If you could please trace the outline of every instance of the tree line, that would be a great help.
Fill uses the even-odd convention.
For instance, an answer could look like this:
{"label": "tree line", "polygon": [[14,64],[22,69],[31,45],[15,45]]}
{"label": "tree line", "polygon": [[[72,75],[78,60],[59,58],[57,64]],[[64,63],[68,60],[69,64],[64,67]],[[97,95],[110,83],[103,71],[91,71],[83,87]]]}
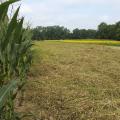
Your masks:
{"label": "tree line", "polygon": [[33,36],[32,37],[33,40],[53,40],[70,39],[107,39],[120,40],[120,22],[118,22],[114,24],[108,24],[104,22],[103,22],[99,25],[98,26],[97,30],[91,29],[79,29],[77,28],[72,31],[71,31],[68,29],[62,26],[49,26],[45,27],[41,26],[38,26],[32,29]]}

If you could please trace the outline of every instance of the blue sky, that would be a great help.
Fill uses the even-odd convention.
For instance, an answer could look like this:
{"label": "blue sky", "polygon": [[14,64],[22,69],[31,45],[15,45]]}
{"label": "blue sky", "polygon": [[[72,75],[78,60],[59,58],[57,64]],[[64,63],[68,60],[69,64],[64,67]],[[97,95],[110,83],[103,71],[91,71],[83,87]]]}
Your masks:
{"label": "blue sky", "polygon": [[119,21],[120,21],[120,0],[22,0],[21,11],[21,15],[25,16],[26,21],[28,21],[32,24],[33,28],[35,26],[44,26],[59,25],[64,26],[70,29],[77,28],[84,28],[88,29],[89,28],[96,29],[98,24],[103,21],[111,24],[116,22]]}

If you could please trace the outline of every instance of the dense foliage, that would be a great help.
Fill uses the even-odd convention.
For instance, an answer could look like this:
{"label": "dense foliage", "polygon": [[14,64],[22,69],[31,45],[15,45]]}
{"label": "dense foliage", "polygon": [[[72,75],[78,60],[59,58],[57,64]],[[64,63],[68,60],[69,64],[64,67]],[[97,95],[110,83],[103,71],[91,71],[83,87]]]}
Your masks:
{"label": "dense foliage", "polygon": [[68,29],[64,27],[56,26],[51,26],[45,27],[39,26],[33,29],[32,28],[33,34],[33,40],[54,40],[58,39],[56,40],[63,39],[107,39],[120,40],[120,22],[118,22],[116,23],[111,25],[105,24],[107,23],[102,23],[99,25],[97,30],[89,29],[79,29],[77,28],[72,31],[71,31]]}
{"label": "dense foliage", "polygon": [[115,24],[109,25],[105,23],[101,23],[98,27],[97,37],[101,39],[111,39],[120,40],[120,22],[118,22]]}
{"label": "dense foliage", "polygon": [[18,120],[18,115],[15,111],[14,101],[16,98],[17,94],[21,91],[23,87],[26,82],[26,76],[28,71],[31,64],[32,59],[32,55],[31,46],[32,46],[31,39],[31,34],[29,28],[23,28],[23,24],[24,18],[18,18],[19,10],[21,8],[17,8],[11,19],[8,16],[9,6],[13,3],[18,1],[20,0],[9,0],[1,4],[0,5],[0,120]]}
{"label": "dense foliage", "polygon": [[64,39],[68,37],[69,37],[70,31],[66,28],[58,26],[53,26],[45,27],[39,26],[33,29],[33,39],[38,40],[49,40],[49,39],[51,40],[54,39],[52,40],[57,39],[59,40],[60,39]]}

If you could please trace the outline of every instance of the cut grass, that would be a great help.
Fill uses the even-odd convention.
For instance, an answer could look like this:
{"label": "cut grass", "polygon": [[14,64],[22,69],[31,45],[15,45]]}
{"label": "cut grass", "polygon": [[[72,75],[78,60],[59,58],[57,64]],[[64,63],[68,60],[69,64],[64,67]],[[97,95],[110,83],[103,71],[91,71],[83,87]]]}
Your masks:
{"label": "cut grass", "polygon": [[34,58],[34,63],[29,76],[28,88],[27,88],[25,101],[29,104],[23,109],[26,111],[30,110],[40,118],[43,120],[120,120],[120,61],[120,49],[114,49],[115,47],[101,45],[87,44],[79,44],[75,42],[71,44],[67,42],[49,41],[44,41],[42,42],[35,42],[35,46],[34,48],[36,52]]}

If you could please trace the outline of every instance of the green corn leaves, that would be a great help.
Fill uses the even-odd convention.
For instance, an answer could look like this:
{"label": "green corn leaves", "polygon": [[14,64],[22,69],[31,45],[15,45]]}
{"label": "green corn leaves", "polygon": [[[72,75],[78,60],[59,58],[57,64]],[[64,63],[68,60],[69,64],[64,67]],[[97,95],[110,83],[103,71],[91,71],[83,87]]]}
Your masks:
{"label": "green corn leaves", "polygon": [[0,21],[3,20],[5,19],[3,18],[5,18],[8,11],[9,5],[15,2],[20,1],[18,0],[10,0],[6,2],[5,2],[0,5]]}
{"label": "green corn leaves", "polygon": [[7,34],[6,32],[6,37],[3,43],[3,48],[2,46],[3,49],[1,50],[4,50],[8,44],[12,42],[13,41],[9,41],[12,40],[9,38],[14,37],[10,34],[14,34],[13,33],[17,26],[18,22],[17,23],[17,18],[19,10],[19,8],[18,8],[15,13],[12,19],[8,25]]}
{"label": "green corn leaves", "polygon": [[18,82],[17,80],[14,80],[12,81],[8,84],[3,86],[0,90],[0,108],[1,110],[6,103],[11,93],[17,88]]}
{"label": "green corn leaves", "polygon": [[[14,91],[17,90],[16,93],[18,93],[22,88],[26,82],[26,76],[29,70],[30,66],[32,62],[32,53],[31,49],[32,45],[31,38],[31,34],[29,28],[23,28],[24,17],[18,19],[18,16],[20,7],[19,6],[13,15],[13,16],[10,20],[7,14],[9,9],[9,7],[11,4],[16,2],[20,0],[9,0],[1,4],[0,5],[0,120],[2,119],[7,120],[16,120],[14,109],[14,100],[15,98]],[[13,81],[11,80],[16,79],[18,80]]]}

